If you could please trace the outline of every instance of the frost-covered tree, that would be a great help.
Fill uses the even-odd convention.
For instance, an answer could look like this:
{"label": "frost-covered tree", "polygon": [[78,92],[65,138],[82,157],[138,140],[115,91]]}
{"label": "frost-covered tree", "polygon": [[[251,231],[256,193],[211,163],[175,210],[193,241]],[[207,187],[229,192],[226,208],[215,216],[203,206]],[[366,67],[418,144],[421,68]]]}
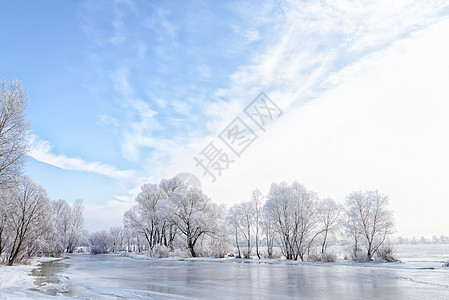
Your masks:
{"label": "frost-covered tree", "polygon": [[112,240],[111,235],[105,230],[100,231],[94,232],[89,235],[90,249],[92,254],[102,254],[109,253],[111,250],[112,244]]}
{"label": "frost-covered tree", "polygon": [[71,221],[69,233],[68,238],[67,249],[66,247],[68,253],[72,253],[79,245],[80,240],[83,236],[84,224],[84,220],[83,213],[84,207],[83,203],[81,199],[77,199],[73,204],[71,210]]}
{"label": "frost-covered tree", "polygon": [[291,185],[283,182],[279,184],[272,184],[265,207],[266,212],[268,219],[272,224],[280,243],[283,254],[288,260],[306,259],[307,251],[315,229],[317,216],[317,195],[313,192],[308,190],[302,185],[296,182]]}
{"label": "frost-covered tree", "polygon": [[[240,247],[244,244],[246,246],[246,250],[244,253],[245,258],[251,258],[253,245],[256,247],[256,255],[261,258],[259,248],[261,230],[262,218],[263,196],[259,190],[255,190],[252,194],[251,200],[249,201],[236,204],[229,209],[227,218],[229,222],[230,228],[232,230],[239,257],[241,256],[241,251]],[[242,240],[243,244],[239,241]]]}
{"label": "frost-covered tree", "polygon": [[263,219],[263,211],[264,197],[262,193],[261,193],[259,189],[257,189],[252,192],[252,197],[251,202],[252,208],[254,215],[253,220],[254,218],[254,234],[255,240],[256,254],[260,260],[261,256],[259,247],[260,243],[260,237],[262,229]]}
{"label": "frost-covered tree", "polygon": [[12,225],[10,221],[10,214],[12,210],[11,205],[11,193],[6,189],[0,189],[0,259],[6,248],[8,244],[11,235]]}
{"label": "frost-covered tree", "polygon": [[226,219],[228,226],[232,236],[233,236],[233,240],[237,249],[237,258],[241,258],[240,240],[242,239],[241,235],[240,222],[240,208],[239,204],[236,204],[229,208]]}
{"label": "frost-covered tree", "polygon": [[141,187],[141,191],[136,198],[138,214],[140,219],[138,224],[141,224],[144,235],[151,250],[156,244],[161,244],[163,239],[162,234],[164,220],[163,220],[161,212],[161,202],[167,199],[166,194],[155,184],[146,184]]}
{"label": "frost-covered tree", "polygon": [[61,254],[67,249],[68,239],[71,223],[71,208],[69,204],[64,200],[60,199],[52,202],[52,221],[54,229],[54,233],[53,248],[58,249]]}
{"label": "frost-covered tree", "polygon": [[328,198],[322,200],[318,203],[317,216],[317,229],[314,236],[311,240],[311,244],[316,241],[320,243],[320,251],[322,256],[325,255],[326,250],[328,245],[330,235],[336,234],[341,224],[341,218],[343,207],[337,204],[334,200]]}
{"label": "frost-covered tree", "polygon": [[50,202],[44,189],[36,184],[28,177],[22,177],[19,181],[17,187],[13,189],[8,189],[7,197],[9,198],[10,202],[8,214],[10,216],[9,220],[11,227],[11,231],[8,246],[8,252],[6,260],[9,266],[27,257],[30,252],[26,248],[28,242],[37,240],[44,235],[49,226]]}
{"label": "frost-covered tree", "polygon": [[346,199],[346,209],[347,219],[346,226],[347,232],[352,241],[352,258],[359,260],[372,260],[377,251],[382,247],[388,235],[392,234],[394,230],[394,225],[392,212],[387,208],[388,204],[388,196],[382,194],[377,191],[359,191],[349,194]]}
{"label": "frost-covered tree", "polygon": [[253,207],[251,202],[244,202],[237,205],[236,212],[237,213],[236,218],[236,224],[239,231],[241,235],[244,239],[246,246],[245,258],[251,258],[252,247],[252,243],[255,219],[254,218],[254,212]]}
{"label": "frost-covered tree", "polygon": [[123,246],[124,238],[123,229],[119,226],[115,226],[110,228],[109,233],[111,240],[111,252],[115,253],[123,250]]}
{"label": "frost-covered tree", "polygon": [[129,211],[125,214],[125,227],[132,229],[137,234],[134,239],[145,239],[151,251],[156,246],[163,246],[172,249],[177,233],[177,229],[170,215],[171,211],[170,205],[171,205],[170,199],[177,190],[186,188],[178,178],[162,179],[159,184],[144,184],[136,198],[136,205]]}
{"label": "frost-covered tree", "polygon": [[170,199],[172,203],[171,212],[172,220],[184,237],[187,248],[192,256],[193,257],[198,256],[195,250],[195,246],[201,237],[206,236],[215,237],[220,231],[219,225],[222,218],[220,207],[212,203],[209,198],[198,189],[194,188],[176,190]]}
{"label": "frost-covered tree", "polygon": [[124,214],[124,227],[126,235],[126,242],[128,251],[132,252],[136,252],[140,253],[146,250],[146,245],[148,245],[147,239],[145,239],[145,228],[140,215],[138,211],[137,206],[134,206]]}
{"label": "frost-covered tree", "polygon": [[267,252],[268,258],[273,258],[273,249],[275,241],[276,235],[276,233],[274,225],[271,218],[270,219],[270,214],[268,209],[263,209],[263,212],[262,227],[264,235],[267,248]]}
{"label": "frost-covered tree", "polygon": [[79,241],[83,236],[84,222],[83,211],[84,207],[81,199],[79,199],[74,202],[72,207],[64,200],[60,199],[60,200],[53,201],[52,206],[53,224],[55,232],[54,251],[58,248],[62,248],[62,252],[72,253],[79,245]]}
{"label": "frost-covered tree", "polygon": [[29,124],[26,120],[24,115],[27,99],[21,83],[14,80],[7,81],[0,78],[0,189],[8,186],[12,187],[14,182],[16,181],[21,173],[25,156],[29,147],[27,138],[29,130]]}
{"label": "frost-covered tree", "polygon": [[82,233],[82,205],[81,201],[76,201],[72,209],[64,200],[59,200],[51,202],[48,198],[44,189],[36,184],[28,177],[20,177],[15,187],[0,190],[0,255],[5,262],[10,265],[19,262],[35,255],[41,255],[57,257],[65,251],[70,251],[78,242]]}

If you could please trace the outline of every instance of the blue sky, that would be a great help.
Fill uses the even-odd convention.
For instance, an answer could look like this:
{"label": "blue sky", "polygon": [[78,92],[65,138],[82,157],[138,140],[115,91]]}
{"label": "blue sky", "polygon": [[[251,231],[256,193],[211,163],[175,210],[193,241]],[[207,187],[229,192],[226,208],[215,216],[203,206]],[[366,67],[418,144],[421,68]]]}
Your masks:
{"label": "blue sky", "polygon": [[[346,194],[356,189],[377,188],[389,195],[397,218],[398,233],[405,235],[448,234],[449,223],[441,212],[449,196],[443,189],[449,163],[444,153],[448,148],[445,116],[449,65],[447,56],[449,3],[443,2],[422,3],[418,1],[382,2],[376,3],[279,1],[1,1],[0,25],[3,30],[0,45],[0,76],[19,79],[28,91],[29,103],[26,114],[31,123],[32,150],[25,171],[37,182],[46,188],[51,199],[83,199],[86,207],[86,226],[92,231],[121,223],[121,216],[132,204],[141,184],[185,172],[196,174],[213,201],[228,204],[247,199],[256,186],[266,193],[271,182],[298,180],[322,195],[342,202]],[[283,116],[265,132],[255,129],[260,138],[213,184],[195,164],[193,157],[199,154],[211,140],[219,142],[218,135],[263,90],[283,109]],[[426,212],[420,208],[424,197],[433,203]],[[422,223],[416,223],[416,214],[421,214]]]}

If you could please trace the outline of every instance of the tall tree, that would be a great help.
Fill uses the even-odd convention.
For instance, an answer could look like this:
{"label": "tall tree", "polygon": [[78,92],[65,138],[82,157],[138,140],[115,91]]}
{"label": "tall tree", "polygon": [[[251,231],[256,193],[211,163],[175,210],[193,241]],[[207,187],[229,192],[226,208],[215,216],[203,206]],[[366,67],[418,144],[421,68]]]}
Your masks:
{"label": "tall tree", "polygon": [[260,260],[261,256],[259,246],[260,242],[260,238],[261,228],[263,221],[263,209],[264,197],[262,193],[261,193],[259,189],[257,189],[252,192],[252,196],[251,203],[253,208],[254,216],[254,232],[255,240],[256,254]]}
{"label": "tall tree", "polygon": [[27,139],[29,130],[29,124],[26,120],[24,115],[27,99],[21,83],[14,80],[6,81],[2,78],[0,81],[0,188],[11,187],[13,182],[16,181],[21,173],[25,156],[29,148]]}
{"label": "tall tree", "polygon": [[281,250],[286,258],[290,260],[305,259],[308,248],[316,226],[317,212],[317,197],[315,193],[307,190],[304,186],[296,182],[290,185],[282,181],[280,184],[272,184],[265,207],[266,214],[274,229],[280,241]]}

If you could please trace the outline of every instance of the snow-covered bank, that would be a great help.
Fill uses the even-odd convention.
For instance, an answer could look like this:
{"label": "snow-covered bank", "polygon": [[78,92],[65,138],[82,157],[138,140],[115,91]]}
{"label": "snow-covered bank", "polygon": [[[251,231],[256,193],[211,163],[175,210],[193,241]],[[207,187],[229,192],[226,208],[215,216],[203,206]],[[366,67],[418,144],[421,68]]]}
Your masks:
{"label": "snow-covered bank", "polygon": [[35,287],[34,281],[37,280],[32,276],[30,276],[32,270],[37,268],[41,262],[60,260],[60,258],[35,258],[31,260],[29,265],[18,265],[10,266],[0,265],[0,299],[46,299],[47,297],[41,294],[28,290]]}
{"label": "snow-covered bank", "polygon": [[401,245],[395,246],[396,250],[396,255],[401,262],[366,262],[364,263],[344,260],[342,259],[344,251],[335,246],[333,249],[341,258],[334,262],[294,261],[283,259],[258,259],[255,257],[252,259],[236,258],[232,257],[226,258],[204,257],[187,258],[183,257],[178,257],[156,258],[144,254],[128,253],[115,254],[139,260],[183,261],[223,262],[267,264],[295,264],[329,266],[347,266],[370,267],[402,268],[421,269],[435,269],[448,268],[443,266],[449,259],[449,244],[441,244],[436,245]]}

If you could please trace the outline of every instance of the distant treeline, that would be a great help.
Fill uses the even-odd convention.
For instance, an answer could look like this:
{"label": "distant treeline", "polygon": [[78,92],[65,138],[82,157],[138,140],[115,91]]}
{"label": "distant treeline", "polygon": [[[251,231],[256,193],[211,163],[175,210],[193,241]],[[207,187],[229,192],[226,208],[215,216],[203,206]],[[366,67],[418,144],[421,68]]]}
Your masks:
{"label": "distant treeline", "polygon": [[418,238],[414,237],[409,238],[400,236],[394,239],[395,244],[414,244],[412,245],[419,244],[449,244],[449,236],[443,236],[445,235],[438,236],[440,237],[434,235],[430,238],[422,237]]}

